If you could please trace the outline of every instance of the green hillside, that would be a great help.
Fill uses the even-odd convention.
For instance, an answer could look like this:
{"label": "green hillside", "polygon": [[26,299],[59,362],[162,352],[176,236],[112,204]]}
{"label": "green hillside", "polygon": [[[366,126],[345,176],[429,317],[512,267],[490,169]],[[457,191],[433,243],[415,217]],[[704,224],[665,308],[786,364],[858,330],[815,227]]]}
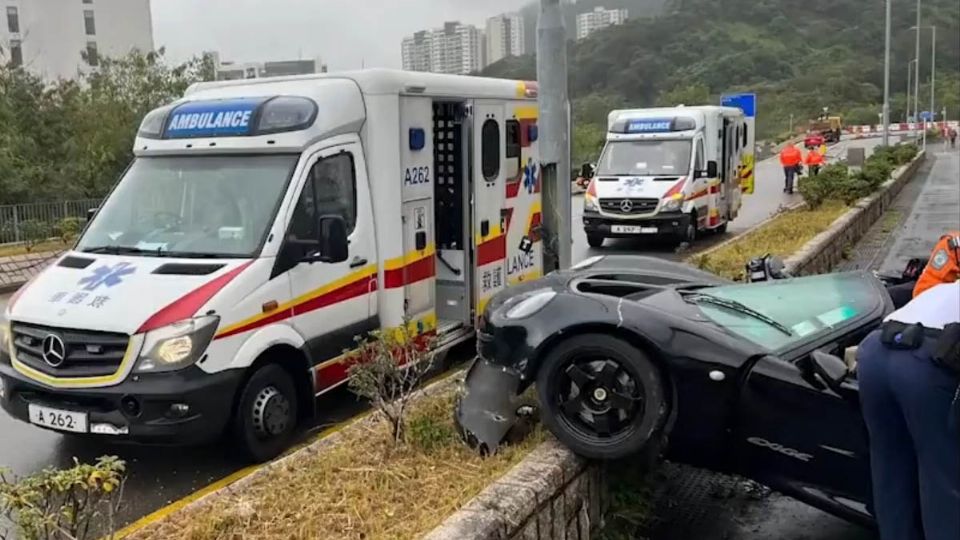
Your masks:
{"label": "green hillside", "polygon": [[[742,90],[758,92],[758,129],[761,137],[773,138],[788,131],[792,114],[796,125],[802,125],[824,107],[844,115],[847,124],[876,123],[881,108],[883,87],[883,2],[858,0],[669,0],[657,18],[635,18],[622,26],[606,29],[570,46],[570,89],[574,102],[578,149],[586,153],[602,135],[606,111],[613,107],[716,103],[721,93]],[[950,119],[960,117],[960,3],[955,0],[924,0],[923,25],[937,25],[937,110],[946,105]],[[892,119],[904,120],[907,64],[914,54],[916,4],[911,0],[893,0]],[[535,60],[529,57],[507,59],[486,69],[485,75],[535,79]],[[922,34],[921,65],[921,104],[925,110],[930,95],[929,80],[930,32]],[[613,7],[614,1],[598,2]]]}

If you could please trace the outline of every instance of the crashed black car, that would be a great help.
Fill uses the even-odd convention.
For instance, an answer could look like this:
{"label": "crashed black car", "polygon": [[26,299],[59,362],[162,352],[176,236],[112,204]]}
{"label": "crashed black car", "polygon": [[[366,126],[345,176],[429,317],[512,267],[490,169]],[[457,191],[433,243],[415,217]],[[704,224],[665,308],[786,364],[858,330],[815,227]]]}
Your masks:
{"label": "crashed black car", "polygon": [[501,293],[488,304],[478,336],[478,358],[467,374],[466,392],[455,413],[462,431],[476,444],[494,449],[515,421],[517,397],[535,382],[543,421],[558,439],[578,454],[595,459],[619,459],[664,441],[668,459],[718,471],[741,474],[843,518],[869,526],[870,476],[866,428],[861,417],[854,357],[855,346],[894,309],[884,284],[870,272],[839,273],[745,284],[732,282],[687,266],[646,257],[610,256],[591,259],[575,267]]}

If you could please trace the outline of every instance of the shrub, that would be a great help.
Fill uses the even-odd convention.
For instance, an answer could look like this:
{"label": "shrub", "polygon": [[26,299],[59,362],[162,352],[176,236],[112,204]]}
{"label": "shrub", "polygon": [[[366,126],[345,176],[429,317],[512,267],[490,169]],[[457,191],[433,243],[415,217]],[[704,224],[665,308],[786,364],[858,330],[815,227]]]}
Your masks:
{"label": "shrub", "polygon": [[63,244],[67,244],[77,237],[83,227],[83,220],[71,217],[69,218],[65,218],[58,222],[54,229],[54,233],[58,236]]}
{"label": "shrub", "polygon": [[414,330],[413,326],[407,321],[401,329],[373,332],[368,339],[358,339],[358,349],[348,354],[349,372],[349,388],[358,395],[370,401],[371,405],[389,423],[395,442],[407,442],[406,416],[408,406],[417,388],[433,367],[436,354],[433,349],[433,339]]}
{"label": "shrub", "polygon": [[907,144],[901,144],[896,146],[894,150],[894,156],[898,165],[902,165],[908,163],[916,157],[919,152],[919,148],[916,144],[911,143]]}
{"label": "shrub", "polygon": [[75,460],[75,465],[68,469],[49,469],[11,482],[0,470],[0,514],[16,525],[20,536],[25,540],[56,540],[67,539],[84,540],[101,536],[104,530],[91,530],[91,526],[106,528],[111,535],[115,528],[114,517],[122,498],[125,464],[115,457],[103,456],[94,464],[81,464]]}
{"label": "shrub", "polygon": [[26,250],[30,251],[39,244],[49,239],[52,233],[52,229],[49,223],[37,220],[26,220],[19,223],[20,235],[21,239],[25,244]]}
{"label": "shrub", "polygon": [[826,200],[837,197],[838,193],[843,190],[849,177],[846,166],[842,164],[831,164],[821,169],[819,174],[809,177],[798,183],[798,190],[810,209],[819,208]]}

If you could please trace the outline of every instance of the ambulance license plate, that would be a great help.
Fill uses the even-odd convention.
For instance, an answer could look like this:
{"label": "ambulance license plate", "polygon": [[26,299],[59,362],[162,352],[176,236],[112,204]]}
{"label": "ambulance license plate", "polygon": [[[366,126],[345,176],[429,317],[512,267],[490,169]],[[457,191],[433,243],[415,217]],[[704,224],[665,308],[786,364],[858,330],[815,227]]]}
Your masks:
{"label": "ambulance license plate", "polygon": [[647,227],[628,225],[612,225],[612,232],[616,234],[658,234],[658,227]]}
{"label": "ambulance license plate", "polygon": [[88,433],[88,417],[86,413],[82,413],[49,408],[29,403],[28,408],[29,418],[31,423],[36,425],[58,430],[79,433]]}

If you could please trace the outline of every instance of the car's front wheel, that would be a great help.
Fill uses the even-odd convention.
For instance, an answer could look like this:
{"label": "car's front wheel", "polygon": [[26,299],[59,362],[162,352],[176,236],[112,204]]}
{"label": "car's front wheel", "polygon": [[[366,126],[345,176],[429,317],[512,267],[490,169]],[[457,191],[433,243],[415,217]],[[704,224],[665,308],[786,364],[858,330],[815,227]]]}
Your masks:
{"label": "car's front wheel", "polygon": [[239,448],[251,461],[262,462],[275,458],[291,444],[297,425],[298,412],[296,390],[289,374],[278,365],[269,364],[260,368],[249,378],[240,395],[234,415],[233,430],[234,439],[239,443]]}
{"label": "car's front wheel", "polygon": [[542,419],[550,431],[564,444],[576,453],[591,459],[614,460],[638,453],[654,440],[664,424],[667,408],[662,384],[658,370],[645,353],[623,340],[602,334],[587,334],[574,337],[557,345],[548,354],[538,374],[537,383],[538,394],[543,410]]}

